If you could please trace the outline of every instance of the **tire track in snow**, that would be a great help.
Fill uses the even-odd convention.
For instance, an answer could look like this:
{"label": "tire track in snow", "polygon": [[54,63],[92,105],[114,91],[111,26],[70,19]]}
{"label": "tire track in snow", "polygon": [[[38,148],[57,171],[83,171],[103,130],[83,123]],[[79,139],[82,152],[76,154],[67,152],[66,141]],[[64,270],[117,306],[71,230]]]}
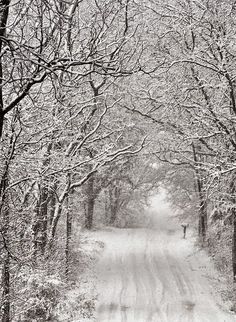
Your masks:
{"label": "tire track in snow", "polygon": [[184,259],[184,256],[178,257],[176,253],[172,250],[176,249],[172,246],[174,246],[176,242],[175,240],[176,238],[173,234],[175,243],[171,242],[171,238],[166,241],[164,249],[167,262],[169,269],[170,275],[169,273],[171,279],[171,275],[177,288],[177,290],[180,295],[176,297],[178,298],[177,306],[179,313],[179,322],[194,322],[195,320],[194,314],[195,302],[195,293],[194,288],[186,272],[190,271]]}
{"label": "tire track in snow", "polygon": [[122,322],[126,322],[127,320],[127,315],[126,311],[127,307],[125,303],[126,303],[126,295],[129,279],[128,281],[128,277],[127,273],[124,268],[126,263],[125,264],[123,258],[120,259],[121,263],[121,270],[120,274],[122,283],[120,284],[122,285],[119,296],[120,312],[121,316],[121,320]]}
{"label": "tire track in snow", "polygon": [[104,307],[104,312],[98,314],[98,322],[220,322],[235,322],[235,318],[219,309],[210,291],[209,283],[199,271],[199,263],[203,266],[205,261],[195,255],[186,261],[186,257],[193,253],[192,244],[181,239],[177,230],[171,228],[168,222],[165,227],[163,217],[160,226],[157,230],[151,229],[145,229],[113,230],[113,234],[105,235],[105,241],[107,241],[108,249],[101,261],[100,267],[104,264],[109,269],[114,269],[113,274],[106,275],[106,267],[102,271],[102,276],[105,280],[102,291],[108,289],[106,294],[100,298],[100,308]]}
{"label": "tire track in snow", "polygon": [[158,273],[155,269],[155,264],[151,246],[152,246],[154,234],[153,235],[153,231],[151,234],[149,230],[146,230],[145,233],[146,243],[147,243],[145,255],[145,263],[144,267],[146,271],[147,280],[147,284],[146,284],[149,289],[149,296],[151,308],[150,307],[150,312],[148,313],[146,322],[150,322],[154,321],[156,322],[161,321],[159,322],[164,322],[166,321],[165,314],[164,314],[160,304],[160,299],[158,302],[158,293],[162,294],[162,293],[164,289],[158,278]]}

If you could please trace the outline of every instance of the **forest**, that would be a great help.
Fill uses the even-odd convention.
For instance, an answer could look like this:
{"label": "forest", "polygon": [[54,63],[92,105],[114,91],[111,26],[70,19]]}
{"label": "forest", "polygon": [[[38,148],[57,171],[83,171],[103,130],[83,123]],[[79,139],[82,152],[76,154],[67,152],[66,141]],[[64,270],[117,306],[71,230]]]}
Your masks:
{"label": "forest", "polygon": [[[0,318],[2,322],[57,321],[54,310],[63,291],[72,286],[75,261],[74,246],[80,230],[92,231],[102,226],[127,227],[145,222],[144,210],[148,199],[160,186],[165,186],[172,204],[181,211],[181,217],[192,221],[198,230],[199,242],[213,257],[217,266],[228,278],[230,295],[235,303],[236,259],[236,4],[234,0],[4,0],[0,0],[0,270]],[[78,260],[75,265],[84,265]]]}

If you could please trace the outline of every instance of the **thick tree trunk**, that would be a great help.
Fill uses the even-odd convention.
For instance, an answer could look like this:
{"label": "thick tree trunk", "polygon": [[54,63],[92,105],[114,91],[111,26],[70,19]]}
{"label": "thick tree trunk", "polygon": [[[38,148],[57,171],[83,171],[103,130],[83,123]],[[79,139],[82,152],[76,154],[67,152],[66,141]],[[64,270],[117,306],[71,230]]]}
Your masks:
{"label": "thick tree trunk", "polygon": [[207,226],[207,214],[205,201],[202,196],[201,191],[199,191],[200,199],[199,219],[199,236],[202,237],[203,242],[204,242],[206,238]]}
{"label": "thick tree trunk", "polygon": [[33,234],[34,254],[36,255],[39,251],[42,255],[44,254],[47,242],[47,223],[48,219],[47,217],[48,213],[47,208],[48,208],[49,198],[48,188],[45,184],[43,186],[39,188],[39,199],[37,202],[35,209],[35,213],[33,227],[32,226]]}
{"label": "thick tree trunk", "polygon": [[41,232],[40,241],[40,245],[41,253],[44,254],[47,242],[47,232],[48,214],[49,195],[49,194],[47,186],[43,186],[43,187],[41,190],[40,216],[40,234]]}
{"label": "thick tree trunk", "polygon": [[38,248],[38,234],[40,229],[39,226],[40,225],[39,220],[39,210],[40,206],[39,205],[40,201],[38,199],[35,207],[33,219],[32,230],[32,234],[33,252],[34,261],[35,259],[37,254]]}
{"label": "thick tree trunk", "polygon": [[105,223],[108,224],[110,219],[110,205],[109,190],[105,190],[104,195],[105,193],[105,202],[104,207],[105,219]]}
{"label": "thick tree trunk", "polygon": [[55,199],[55,205],[53,206],[54,210],[53,214],[54,215],[50,214],[51,218],[50,217],[51,225],[49,235],[49,248],[52,246],[53,240],[55,236],[58,222],[61,216],[63,207],[63,204],[67,197],[70,192],[70,178],[67,186],[62,194],[59,199],[60,200]]}
{"label": "thick tree trunk", "polygon": [[119,192],[120,192],[118,187],[114,187],[111,191],[110,189],[110,207],[111,211],[109,223],[110,225],[114,225],[115,222],[117,218],[117,216],[119,205]]}
{"label": "thick tree trunk", "polygon": [[86,229],[91,230],[93,226],[94,209],[94,200],[93,198],[89,198],[87,208],[86,214],[85,227]]}
{"label": "thick tree trunk", "polygon": [[57,203],[55,207],[54,215],[53,218],[51,228],[50,238],[51,240],[55,237],[57,225],[61,215],[62,211],[62,203]]}
{"label": "thick tree trunk", "polygon": [[61,202],[56,201],[55,207],[52,220],[51,225],[48,236],[47,248],[49,251],[51,250],[53,246],[56,233],[58,223],[62,213],[63,206],[63,201]]}
{"label": "thick tree trunk", "polygon": [[85,215],[85,228],[91,230],[93,226],[94,208],[95,203],[94,186],[94,176],[92,175],[89,179],[87,183],[86,196],[87,194],[87,205]]}
{"label": "thick tree trunk", "polygon": [[50,227],[52,224],[53,219],[55,210],[56,202],[57,201],[56,198],[56,193],[53,191],[56,191],[57,187],[57,184],[54,184],[53,189],[54,190],[50,190],[49,194],[49,198],[48,211],[49,212],[48,217],[48,226]]}
{"label": "thick tree trunk", "polygon": [[207,209],[206,200],[203,191],[203,184],[199,169],[197,165],[198,161],[196,150],[194,144],[192,144],[193,152],[193,158],[196,164],[195,172],[196,174],[196,187],[199,198],[199,215],[198,230],[199,236],[202,240],[203,244],[204,244],[206,238],[207,228]]}

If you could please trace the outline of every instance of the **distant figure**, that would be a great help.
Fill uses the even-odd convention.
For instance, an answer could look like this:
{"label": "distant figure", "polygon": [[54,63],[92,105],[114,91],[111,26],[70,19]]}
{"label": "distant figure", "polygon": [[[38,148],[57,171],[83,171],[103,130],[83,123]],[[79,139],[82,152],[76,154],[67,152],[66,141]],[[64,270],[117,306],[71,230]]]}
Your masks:
{"label": "distant figure", "polygon": [[185,240],[186,236],[186,231],[188,226],[189,228],[189,224],[185,223],[182,223],[181,225],[183,228],[183,235],[184,233],[183,237]]}

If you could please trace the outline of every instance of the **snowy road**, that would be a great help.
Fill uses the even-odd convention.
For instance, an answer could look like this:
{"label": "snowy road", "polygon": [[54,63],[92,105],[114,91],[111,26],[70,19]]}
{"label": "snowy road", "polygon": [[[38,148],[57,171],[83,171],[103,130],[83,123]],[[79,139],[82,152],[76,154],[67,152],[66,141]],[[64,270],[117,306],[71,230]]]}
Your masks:
{"label": "snowy road", "polygon": [[231,322],[236,321],[235,317],[229,313],[223,311],[216,303],[211,284],[206,276],[205,266],[209,267],[208,259],[204,253],[194,251],[193,242],[182,238],[182,231],[179,226],[174,220],[167,216],[160,215],[151,223],[149,228],[139,229],[113,229],[105,231],[99,233],[99,239],[105,243],[105,250],[101,259],[98,264],[99,291],[100,295],[98,300],[96,322],[103,322],[214,322]]}

